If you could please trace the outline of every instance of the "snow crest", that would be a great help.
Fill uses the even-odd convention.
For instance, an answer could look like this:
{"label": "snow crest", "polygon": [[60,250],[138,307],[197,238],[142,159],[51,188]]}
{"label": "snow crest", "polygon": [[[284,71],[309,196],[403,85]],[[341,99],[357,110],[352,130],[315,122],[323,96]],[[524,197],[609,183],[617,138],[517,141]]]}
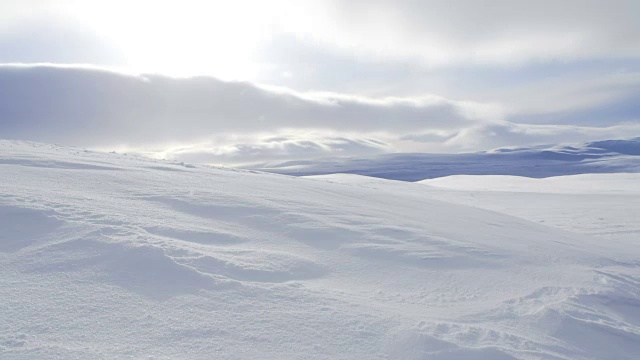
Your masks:
{"label": "snow crest", "polygon": [[603,237],[540,222],[523,214],[465,205],[449,191],[425,185],[348,176],[310,179],[151,160],[123,154],[94,153],[82,149],[0,140],[0,268],[0,359],[63,358],[243,359],[247,358],[330,359],[634,359],[640,350],[640,253],[621,237],[607,242]]}

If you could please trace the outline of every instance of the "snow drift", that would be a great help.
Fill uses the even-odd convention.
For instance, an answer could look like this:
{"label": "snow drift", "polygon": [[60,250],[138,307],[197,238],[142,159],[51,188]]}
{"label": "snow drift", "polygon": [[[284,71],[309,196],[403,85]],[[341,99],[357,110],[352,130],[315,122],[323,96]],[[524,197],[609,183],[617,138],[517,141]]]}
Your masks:
{"label": "snow drift", "polygon": [[640,351],[640,265],[638,248],[536,223],[525,219],[436,199],[443,190],[425,185],[364,178],[344,183],[329,179],[305,179],[233,169],[212,168],[32,143],[0,141],[0,165],[0,355],[3,359],[64,358],[244,359],[249,358],[318,359],[633,359]]}
{"label": "snow drift", "polygon": [[404,181],[416,181],[453,175],[512,175],[539,178],[567,175],[597,173],[640,172],[640,137],[623,140],[615,140],[597,141],[569,146],[565,145],[512,148],[500,148],[485,152],[449,154],[399,153],[362,158],[347,157],[343,158],[325,158],[303,161],[270,162],[257,164],[246,167],[252,169],[297,176],[321,175],[339,173],[355,174]]}

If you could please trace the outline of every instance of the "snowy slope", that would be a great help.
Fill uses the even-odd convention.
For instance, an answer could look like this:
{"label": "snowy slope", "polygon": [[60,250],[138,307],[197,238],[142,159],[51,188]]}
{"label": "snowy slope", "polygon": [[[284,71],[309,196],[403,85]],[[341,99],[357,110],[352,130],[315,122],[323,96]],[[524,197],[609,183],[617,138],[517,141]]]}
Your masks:
{"label": "snowy slope", "polygon": [[397,180],[412,181],[462,174],[477,175],[513,175],[540,178],[554,176],[593,173],[601,173],[640,172],[640,137],[623,140],[611,140],[591,142],[569,146],[561,145],[524,148],[501,148],[486,152],[452,154],[404,153],[382,155],[368,158],[327,158],[304,161],[273,162],[253,165],[248,168],[276,173],[300,176],[346,173]]}
{"label": "snowy slope", "polygon": [[543,193],[572,193],[595,194],[640,194],[640,173],[615,173],[611,174],[588,174],[561,176],[538,179],[518,176],[496,175],[456,175],[418,181],[421,183],[441,188],[461,190],[488,191],[530,192]]}
{"label": "snowy slope", "polygon": [[311,176],[307,178],[379,189],[396,191],[428,192],[430,198],[489,210],[574,232],[596,236],[607,241],[615,241],[620,248],[635,248],[640,236],[640,174],[618,173],[616,174],[588,174],[553,177],[541,179],[511,176],[491,175],[459,175],[425,180],[414,183],[401,182],[350,174],[338,174]]}
{"label": "snowy slope", "polygon": [[258,359],[634,359],[640,351],[640,250],[496,212],[437,200],[439,189],[422,184],[350,178],[349,183],[161,162],[124,155],[93,153],[79,149],[0,140],[0,359],[64,358]]}
{"label": "snowy slope", "polygon": [[536,179],[507,176],[454,176],[425,180],[419,183],[439,187],[442,191],[433,192],[433,197],[442,200],[491,210],[571,231],[598,236],[607,241],[613,241],[627,248],[636,247],[640,234],[640,174],[589,174]]}

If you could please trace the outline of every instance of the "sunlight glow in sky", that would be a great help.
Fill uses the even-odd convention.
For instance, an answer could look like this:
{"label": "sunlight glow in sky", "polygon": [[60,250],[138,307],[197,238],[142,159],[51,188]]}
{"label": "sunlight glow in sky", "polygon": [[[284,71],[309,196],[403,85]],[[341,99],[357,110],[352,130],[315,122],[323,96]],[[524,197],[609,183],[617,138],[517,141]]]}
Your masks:
{"label": "sunlight glow in sky", "polygon": [[273,28],[278,21],[283,21],[289,14],[281,13],[286,1],[264,2],[253,2],[249,4],[245,1],[193,1],[169,2],[146,0],[148,1],[117,1],[105,3],[84,2],[72,10],[75,14],[112,43],[121,51],[125,58],[127,68],[141,72],[155,72],[175,76],[212,75],[224,79],[250,80],[255,78],[260,69],[255,60],[254,50],[273,33]]}
{"label": "sunlight glow in sky", "polygon": [[549,0],[527,1],[497,0],[331,0],[217,1],[195,0],[23,0],[0,2],[0,94],[7,101],[0,105],[0,131],[4,136],[106,148],[122,147],[159,150],[163,155],[170,149],[184,149],[216,158],[289,158],[413,151],[471,151],[501,147],[639,136],[640,118],[640,2],[633,0]]}

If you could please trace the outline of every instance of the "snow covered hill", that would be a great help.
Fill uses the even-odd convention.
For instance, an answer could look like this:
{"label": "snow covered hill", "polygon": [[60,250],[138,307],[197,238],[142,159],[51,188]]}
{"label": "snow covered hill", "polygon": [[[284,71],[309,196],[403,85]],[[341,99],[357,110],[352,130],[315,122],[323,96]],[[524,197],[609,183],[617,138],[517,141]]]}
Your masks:
{"label": "snow covered hill", "polygon": [[299,178],[249,171],[156,161],[122,154],[107,154],[33,143],[0,140],[0,359],[66,358],[253,359],[635,359],[640,351],[640,251],[629,239],[610,240],[533,221],[522,216],[463,205],[447,197],[452,191],[427,185],[345,175],[332,178]]}
{"label": "snow covered hill", "polygon": [[479,191],[502,191],[517,192],[587,194],[633,194],[640,195],[640,173],[614,173],[612,174],[586,174],[551,177],[542,179],[516,176],[500,175],[455,175],[420,181],[421,183],[442,188]]}
{"label": "snow covered hill", "polygon": [[462,174],[475,175],[515,175],[539,178],[574,174],[599,173],[640,172],[640,137],[624,140],[614,140],[598,141],[570,146],[541,146],[529,148],[501,148],[486,152],[453,154],[390,154],[367,158],[332,158],[303,161],[274,162],[253,165],[248,168],[276,173],[300,176],[347,173],[397,180],[412,181]]}
{"label": "snow covered hill", "polygon": [[623,174],[587,174],[536,179],[508,176],[467,176],[461,175],[425,180],[419,183],[440,187],[443,191],[434,192],[434,197],[442,200],[496,211],[571,231],[598,236],[607,241],[614,241],[624,248],[636,248],[640,235],[640,173]]}

